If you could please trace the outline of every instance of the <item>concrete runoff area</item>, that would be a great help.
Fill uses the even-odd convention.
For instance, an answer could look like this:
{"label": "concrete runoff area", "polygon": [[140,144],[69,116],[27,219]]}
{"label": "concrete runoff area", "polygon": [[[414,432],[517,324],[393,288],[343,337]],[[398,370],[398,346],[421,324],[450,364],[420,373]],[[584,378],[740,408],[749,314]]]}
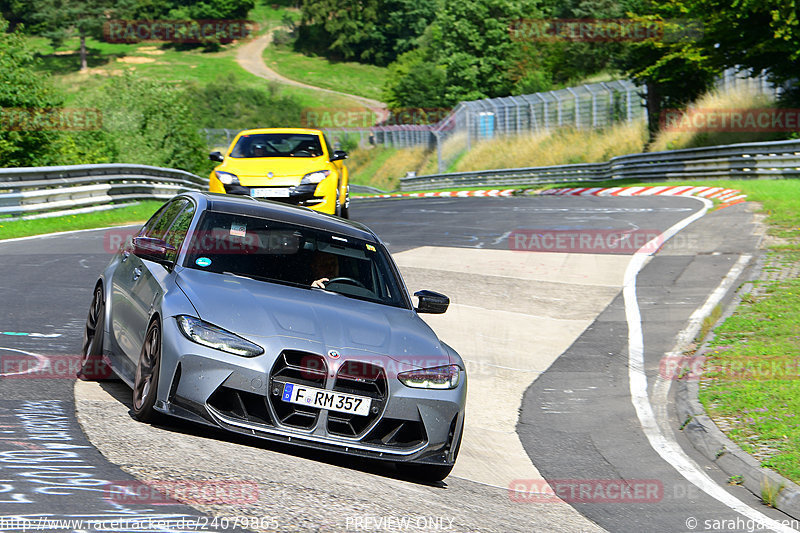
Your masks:
{"label": "concrete runoff area", "polygon": [[[465,360],[468,371],[468,397],[464,438],[457,463],[451,475],[497,487],[508,489],[515,480],[542,480],[541,476],[523,448],[516,431],[522,396],[527,387],[563,353],[620,291],[629,255],[576,254],[434,247],[424,247],[395,254],[395,258],[411,293],[424,288],[439,288],[452,299],[448,312],[442,315],[421,315],[443,341],[451,345]],[[560,286],[562,316],[554,312],[551,300],[526,299],[515,292],[520,279],[533,294],[556,283]],[[447,281],[453,272],[472,274],[471,283],[455,286]],[[504,295],[500,301],[487,301],[481,290],[490,283],[495,294]],[[512,301],[517,305],[513,312],[505,308]]]}

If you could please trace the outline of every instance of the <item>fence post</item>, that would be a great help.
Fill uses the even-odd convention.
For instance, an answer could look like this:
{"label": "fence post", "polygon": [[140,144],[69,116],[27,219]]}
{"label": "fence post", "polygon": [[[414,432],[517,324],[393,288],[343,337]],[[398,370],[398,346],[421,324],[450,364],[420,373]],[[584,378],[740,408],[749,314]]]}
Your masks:
{"label": "fence post", "polygon": [[442,144],[440,135],[440,131],[435,131],[434,134],[436,144],[437,158],[437,168],[439,173],[445,172],[442,154]]}
{"label": "fence post", "polygon": [[579,116],[580,110],[579,98],[576,92],[572,88],[568,87],[566,89],[569,93],[573,95],[575,104],[574,109],[574,113],[575,117],[574,120],[576,129],[580,129],[580,120]]}

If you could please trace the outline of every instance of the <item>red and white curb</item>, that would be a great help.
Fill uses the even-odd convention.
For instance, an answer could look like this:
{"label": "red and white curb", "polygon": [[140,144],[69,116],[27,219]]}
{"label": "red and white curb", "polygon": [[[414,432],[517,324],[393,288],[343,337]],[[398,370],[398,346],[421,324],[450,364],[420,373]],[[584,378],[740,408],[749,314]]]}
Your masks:
{"label": "red and white curb", "polygon": [[[745,201],[746,197],[740,190],[717,187],[709,187],[687,186],[635,186],[602,188],[598,187],[570,188],[561,188],[538,191],[534,194],[541,195],[574,196],[618,196],[622,197],[637,196],[692,196],[715,199],[721,202],[720,208],[736,204]],[[411,193],[394,193],[366,196],[352,196],[353,199],[417,198],[436,197],[508,197],[523,191],[520,189],[452,191],[445,192]]]}
{"label": "red and white curb", "polygon": [[520,189],[509,189],[501,190],[493,189],[491,190],[450,191],[444,192],[412,193],[393,193],[380,195],[360,196],[352,196],[353,199],[370,199],[393,198],[413,198],[436,197],[504,197],[511,196]]}
{"label": "red and white curb", "polygon": [[694,196],[719,200],[724,207],[745,201],[746,195],[739,190],[716,187],[676,186],[631,186],[629,187],[594,188],[570,188],[552,189],[541,191],[540,194],[545,195],[574,196],[651,196],[655,195],[662,196]]}

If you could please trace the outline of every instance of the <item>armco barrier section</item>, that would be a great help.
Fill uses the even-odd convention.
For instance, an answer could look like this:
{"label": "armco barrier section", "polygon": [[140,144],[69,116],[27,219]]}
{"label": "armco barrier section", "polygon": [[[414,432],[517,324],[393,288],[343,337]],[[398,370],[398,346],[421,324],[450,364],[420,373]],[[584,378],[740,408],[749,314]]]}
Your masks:
{"label": "armco barrier section", "polygon": [[404,177],[399,180],[402,191],[471,187],[517,187],[540,184],[601,181],[622,179],[651,180],[686,179],[705,179],[796,178],[800,177],[800,140],[749,143],[618,156],[604,163],[599,163],[477,171]]}
{"label": "armco barrier section", "polygon": [[18,215],[101,206],[114,202],[169,198],[183,191],[206,189],[208,180],[185,171],[142,165],[112,164],[84,165],[14,168],[0,169],[0,215]]}
{"label": "armco barrier section", "polygon": [[[628,155],[616,157],[605,163],[600,163],[478,171],[407,177],[400,179],[401,191],[483,187],[490,188],[522,187],[541,184],[634,179],[641,181],[679,179],[707,179],[800,178],[800,140],[785,141],[741,144]],[[206,189],[207,180],[186,171],[141,165],[102,164],[49,167],[36,167],[0,169],[0,215],[21,215],[97,207],[134,200],[167,199],[181,192]],[[352,192],[383,192],[376,189],[353,185]]]}

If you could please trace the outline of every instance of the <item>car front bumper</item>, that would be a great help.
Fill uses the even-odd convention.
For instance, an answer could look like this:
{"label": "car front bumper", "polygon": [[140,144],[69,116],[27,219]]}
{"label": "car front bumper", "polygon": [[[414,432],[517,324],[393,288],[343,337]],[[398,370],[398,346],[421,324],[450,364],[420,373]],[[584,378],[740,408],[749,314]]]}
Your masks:
{"label": "car front bumper", "polygon": [[[462,370],[457,388],[446,390],[415,389],[405,386],[396,378],[397,368],[387,357],[385,366],[374,354],[342,353],[340,360],[333,361],[320,355],[320,347],[309,342],[286,337],[280,345],[255,358],[246,358],[228,354],[195,344],[180,333],[173,318],[165,321],[162,350],[162,372],[158,390],[157,410],[175,416],[202,422],[234,432],[281,442],[377,459],[446,465],[453,464],[463,424],[466,395],[466,373]],[[288,382],[370,397],[374,408],[367,416],[344,414],[329,410],[291,404],[281,400],[282,384]],[[355,367],[370,368],[358,377],[346,376]]]}
{"label": "car front bumper", "polygon": [[255,185],[223,184],[212,175],[210,185],[211,192],[223,192],[227,194],[234,194],[248,196],[253,196],[253,190],[288,189],[288,196],[262,196],[263,199],[307,207],[330,214],[334,214],[336,205],[336,183],[330,178],[318,184],[305,184],[273,186]]}

